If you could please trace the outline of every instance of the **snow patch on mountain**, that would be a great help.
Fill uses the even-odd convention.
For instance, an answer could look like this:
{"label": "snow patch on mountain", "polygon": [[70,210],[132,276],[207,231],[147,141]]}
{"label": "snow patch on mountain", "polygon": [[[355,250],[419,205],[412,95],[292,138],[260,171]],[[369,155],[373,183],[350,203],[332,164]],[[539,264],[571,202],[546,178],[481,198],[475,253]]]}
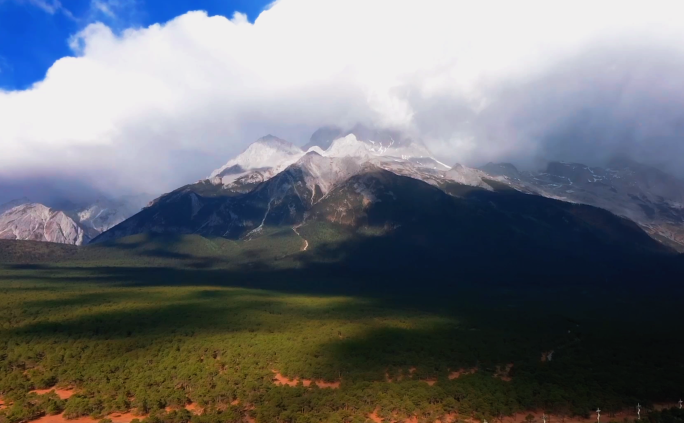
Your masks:
{"label": "snow patch on mountain", "polygon": [[312,192],[316,192],[316,187],[318,187],[324,196],[338,183],[349,178],[360,171],[363,163],[356,157],[351,156],[343,157],[325,157],[314,151],[310,151],[294,165],[298,167],[304,171],[304,178],[307,186]]}
{"label": "snow patch on mountain", "polygon": [[223,166],[211,173],[210,179],[221,178],[224,184],[228,184],[245,175],[251,170],[262,169],[273,169],[273,174],[277,173],[286,167],[298,160],[304,153],[300,148],[286,141],[271,135],[267,135],[252,143],[248,148],[235,158],[230,160]]}
{"label": "snow patch on mountain", "polygon": [[449,179],[461,184],[466,185],[479,187],[490,190],[493,189],[484,180],[484,178],[497,179],[499,177],[493,177],[478,169],[470,168],[457,163],[449,171],[445,172],[445,176]]}
{"label": "snow patch on mountain", "polygon": [[[269,135],[256,141],[237,157],[229,161],[222,167],[212,173],[209,182],[235,192],[249,192],[255,185],[267,181],[294,164],[304,170],[307,187],[315,194],[317,186],[323,196],[335,186],[334,185],[360,171],[363,164],[371,164],[398,174],[422,180],[437,186],[446,179],[454,179],[458,182],[490,188],[481,178],[461,175],[465,170],[452,171],[450,167],[434,158],[423,143],[388,131],[373,131],[358,126],[353,130],[331,141],[330,138],[342,133],[339,129],[329,128],[317,132],[309,144],[306,152],[288,142]],[[473,173],[477,171],[467,168],[468,172]],[[444,173],[451,171],[452,177]]]}
{"label": "snow patch on mountain", "polygon": [[354,134],[350,134],[346,136],[335,140],[328,149],[324,151],[322,155],[330,157],[356,157],[366,159],[383,154],[373,149],[372,145],[358,140]]}

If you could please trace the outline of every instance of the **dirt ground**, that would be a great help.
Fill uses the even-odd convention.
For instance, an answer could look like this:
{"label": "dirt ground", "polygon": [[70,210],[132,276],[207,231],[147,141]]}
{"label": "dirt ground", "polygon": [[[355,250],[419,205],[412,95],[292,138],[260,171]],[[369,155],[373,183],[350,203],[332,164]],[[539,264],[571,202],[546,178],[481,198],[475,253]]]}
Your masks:
{"label": "dirt ground", "polygon": [[272,370],[274,374],[274,383],[281,386],[285,385],[290,386],[297,386],[300,381],[302,382],[303,386],[307,387],[311,386],[312,383],[316,385],[320,388],[326,388],[337,389],[341,386],[339,381],[333,382],[327,382],[320,380],[301,379],[297,378],[293,379],[289,379],[276,370]]}
{"label": "dirt ground", "polygon": [[35,393],[39,395],[43,395],[53,391],[62,399],[67,399],[71,397],[75,392],[72,388],[67,388],[63,389],[59,388],[49,388],[51,389],[35,390],[29,392]]}

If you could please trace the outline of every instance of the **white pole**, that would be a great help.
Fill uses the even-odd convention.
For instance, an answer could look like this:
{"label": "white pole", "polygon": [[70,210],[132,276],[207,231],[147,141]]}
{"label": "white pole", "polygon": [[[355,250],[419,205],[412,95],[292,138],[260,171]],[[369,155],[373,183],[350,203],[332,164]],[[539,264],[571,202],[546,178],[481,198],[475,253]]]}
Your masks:
{"label": "white pole", "polygon": [[640,413],[641,407],[639,402],[637,406],[637,411],[638,415],[637,420],[640,420]]}
{"label": "white pole", "polygon": [[597,411],[597,423],[600,423],[600,412],[601,412],[600,408],[597,408],[596,413]]}

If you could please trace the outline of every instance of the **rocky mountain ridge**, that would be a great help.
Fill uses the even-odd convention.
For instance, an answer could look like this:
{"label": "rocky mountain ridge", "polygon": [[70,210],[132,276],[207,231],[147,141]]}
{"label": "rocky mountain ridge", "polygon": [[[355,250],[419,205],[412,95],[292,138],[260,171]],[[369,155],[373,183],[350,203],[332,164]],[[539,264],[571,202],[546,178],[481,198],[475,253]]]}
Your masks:
{"label": "rocky mountain ridge", "polygon": [[509,176],[458,165],[451,168],[435,159],[421,142],[389,135],[381,141],[359,139],[355,133],[344,134],[331,142],[319,133],[313,135],[306,151],[273,136],[268,136],[258,140],[208,178],[178,189],[155,200],[151,206],[96,238],[94,242],[106,242],[141,233],[199,234],[205,236],[247,240],[268,234],[267,228],[290,227],[297,234],[309,224],[325,222],[354,230],[373,227],[387,234],[411,234],[404,243],[415,237],[430,239],[433,246],[443,245],[443,251],[434,254],[450,254],[456,251],[495,251],[503,257],[505,246],[528,251],[587,251],[599,248],[626,249],[633,251],[668,251],[667,247],[651,239],[632,222],[596,208],[525,194],[529,189]]}
{"label": "rocky mountain ridge", "polygon": [[28,240],[77,245],[87,244],[90,240],[101,233],[122,222],[139,211],[144,205],[144,196],[127,196],[115,200],[102,198],[93,203],[84,205],[73,205],[64,209],[56,208],[33,202],[27,198],[16,199],[4,204],[0,205],[0,239]]}
{"label": "rocky mountain ridge", "polygon": [[576,163],[550,162],[543,171],[520,171],[510,163],[489,163],[480,169],[492,176],[504,177],[507,184],[521,191],[567,201],[591,205],[605,209],[634,221],[653,237],[680,250],[684,250],[684,181],[676,178],[657,169],[639,164],[633,161],[623,159],[611,161],[607,167],[592,167]]}
{"label": "rocky mountain ridge", "polygon": [[[384,227],[396,227],[417,219],[418,211],[404,205],[403,210],[414,210],[400,218],[388,205],[397,200],[397,193],[387,187],[399,184],[393,178],[409,178],[428,185],[412,188],[417,199],[422,190],[435,189],[459,200],[458,206],[482,208],[480,201],[485,192],[495,193],[487,207],[498,204],[506,188],[521,194],[515,200],[530,204],[534,201],[524,194],[601,208],[633,221],[659,242],[677,249],[684,249],[684,182],[658,170],[627,161],[616,161],[606,168],[592,167],[574,163],[552,162],[540,172],[521,171],[509,163],[490,163],[478,169],[456,164],[450,167],[436,159],[422,142],[392,131],[372,130],[359,125],[347,131],[332,126],[318,129],[303,149],[272,135],[262,137],[205,179],[178,189],[154,200],[141,213],[135,214],[142,207],[131,202],[104,200],[63,214],[72,221],[66,233],[83,232],[83,237],[70,235],[56,242],[86,243],[91,237],[100,242],[145,232],[191,233],[240,239],[259,235],[266,226],[303,225],[312,219],[353,226],[379,224],[378,210],[383,210]],[[5,235],[20,238],[17,234],[36,234],[30,228],[39,227],[39,220],[19,219],[16,214],[5,220]],[[545,207],[566,209],[553,203],[543,203]],[[27,229],[23,230],[11,222],[23,222]]]}
{"label": "rocky mountain ridge", "polygon": [[65,244],[81,245],[88,242],[90,238],[81,226],[63,212],[51,209],[41,204],[33,203],[24,203],[5,210],[0,216],[0,239],[41,241]]}

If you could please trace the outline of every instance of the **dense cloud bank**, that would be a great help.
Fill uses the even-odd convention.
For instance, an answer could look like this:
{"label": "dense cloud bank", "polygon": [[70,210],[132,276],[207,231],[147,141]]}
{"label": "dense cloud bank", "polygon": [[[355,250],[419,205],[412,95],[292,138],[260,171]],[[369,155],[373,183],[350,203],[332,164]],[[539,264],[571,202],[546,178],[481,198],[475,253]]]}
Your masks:
{"label": "dense cloud bank", "polygon": [[41,178],[58,181],[67,188],[74,181],[104,193],[163,192],[204,176],[267,132],[303,145],[317,127],[328,124],[350,126],[356,123],[395,128],[422,138],[440,160],[475,165],[488,161],[512,161],[525,166],[537,166],[552,158],[599,164],[617,154],[626,154],[682,175],[684,155],[684,55],[680,41],[684,31],[684,15],[680,1],[535,1],[443,1],[279,0],[250,24],[239,12],[231,19],[192,11],[167,23],[115,33],[103,24],[92,24],[70,40],[75,55],[55,62],[43,80],[27,90],[0,92],[0,178],[17,186]]}

